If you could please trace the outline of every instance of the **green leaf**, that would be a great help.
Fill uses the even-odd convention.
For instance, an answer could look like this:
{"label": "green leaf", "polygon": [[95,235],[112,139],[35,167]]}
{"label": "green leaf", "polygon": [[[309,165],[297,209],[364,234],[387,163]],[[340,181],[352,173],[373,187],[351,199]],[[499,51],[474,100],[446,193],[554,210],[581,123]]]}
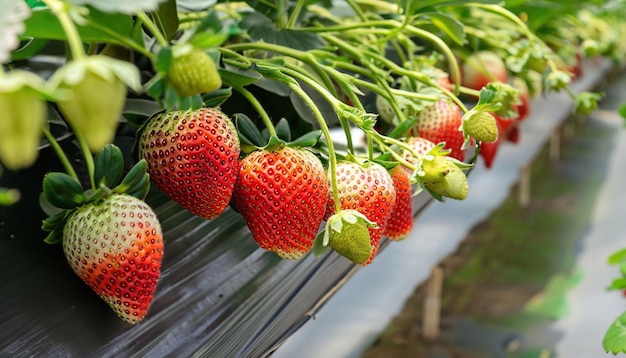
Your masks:
{"label": "green leaf", "polygon": [[626,278],[617,278],[613,280],[611,284],[608,288],[610,290],[622,290],[626,289]]}
{"label": "green leaf", "polygon": [[18,60],[29,59],[37,54],[48,45],[49,41],[48,39],[31,38],[26,41],[23,41],[22,45],[11,53],[11,60]]}
{"label": "green leaf", "polygon": [[619,115],[626,121],[626,103],[624,103],[619,107],[618,111]]}
{"label": "green leaf", "polygon": [[154,67],[156,71],[164,77],[167,75],[172,58],[172,49],[169,47],[164,47],[160,49],[155,58],[155,62]]}
{"label": "green leaf", "polygon": [[136,191],[138,186],[145,185],[145,177],[147,174],[148,169],[148,165],[145,159],[142,159],[134,165],[129,171],[119,185],[113,189],[113,191],[120,194],[125,193],[132,189]]}
{"label": "green leaf", "polygon": [[432,22],[436,27],[440,29],[447,35],[455,42],[459,45],[464,45],[465,41],[465,33],[463,24],[449,15],[437,12],[430,12],[426,13]]}
{"label": "green leaf", "polygon": [[259,74],[254,72],[248,71],[245,72],[227,69],[219,68],[218,70],[223,83],[228,86],[237,87],[244,87],[254,83],[262,78]]}
{"label": "green leaf", "polygon": [[274,23],[269,18],[258,12],[253,12],[246,16],[240,25],[243,29],[247,30],[248,35],[254,40],[275,44],[282,45],[293,49],[305,51],[322,48],[327,45],[320,36],[314,33],[289,29],[278,29]]}
{"label": "green leaf", "polygon": [[220,105],[226,101],[226,100],[232,96],[232,87],[224,87],[212,92],[204,94],[200,97],[205,106],[210,107],[216,107]]}
{"label": "green leaf", "polygon": [[286,118],[282,117],[275,126],[275,129],[277,133],[278,138],[282,139],[284,141],[289,142],[291,139],[291,134],[290,127],[289,123]]}
{"label": "green leaf", "polygon": [[406,119],[406,120],[402,122],[392,130],[392,132],[387,136],[392,138],[397,139],[404,136],[410,129],[414,127],[418,120],[416,116],[411,116]]}
{"label": "green leaf", "polygon": [[118,182],[122,174],[124,166],[124,162],[123,155],[119,147],[112,144],[108,144],[96,155],[95,162],[94,178],[96,185],[104,185],[109,188],[114,187]]}
{"label": "green leaf", "polygon": [[49,203],[59,208],[66,209],[72,209],[82,204],[86,198],[82,187],[76,180],[67,174],[58,172],[53,172],[48,174],[44,177],[43,184],[43,191],[45,196]]}
{"label": "green leaf", "polygon": [[50,232],[44,240],[45,244],[56,244],[61,242],[62,241],[63,233],[63,227],[61,226],[56,228]]}
{"label": "green leaf", "polygon": [[67,2],[73,5],[89,5],[102,11],[110,13],[122,13],[130,15],[136,14],[139,9],[147,12],[157,10],[159,3],[164,0],[109,0],[105,1],[99,0],[67,0]]}
{"label": "green leaf", "polygon": [[[124,44],[118,37],[110,33],[115,33],[124,38],[132,40],[133,22],[131,17],[123,14],[107,14],[91,8],[88,17],[88,22],[84,25],[76,25],[83,42],[97,42]],[[33,10],[32,16],[24,22],[26,28],[23,36],[27,36],[42,39],[66,40],[66,35],[61,26],[56,16],[47,8],[38,8]]]}
{"label": "green leaf", "polygon": [[324,236],[328,229],[326,228],[320,232],[316,237],[314,241],[312,250],[315,257],[318,258],[325,255],[331,250],[331,246],[325,246],[323,240],[324,242]]}
{"label": "green leaf", "polygon": [[618,264],[625,260],[626,260],[626,248],[624,248],[610,255],[608,259],[608,264],[615,265],[613,264]]}
{"label": "green leaf", "polygon": [[53,216],[51,216],[45,219],[42,223],[42,230],[47,231],[52,231],[58,227],[63,225],[65,223],[65,219],[68,217],[68,213],[72,211],[69,210],[65,210],[60,212]]}
{"label": "green leaf", "polygon": [[200,33],[193,36],[189,43],[193,45],[194,47],[203,49],[206,48],[210,48],[217,47],[224,43],[228,39],[229,35],[224,32],[217,33],[205,32],[204,33]]}
{"label": "green leaf", "polygon": [[240,138],[248,144],[253,145],[259,147],[263,147],[266,143],[266,141],[262,134],[257,127],[252,121],[249,117],[244,114],[240,113],[233,114],[233,116],[237,130],[239,134]]}
{"label": "green leaf", "polygon": [[150,188],[150,177],[148,173],[145,173],[141,179],[135,182],[133,186],[129,187],[125,192],[127,194],[137,198],[141,200],[144,200],[148,193]]}
{"label": "green leaf", "polygon": [[604,336],[602,344],[606,352],[616,354],[621,352],[626,353],[626,312],[624,312],[614,321],[608,329]]}
{"label": "green leaf", "polygon": [[160,3],[156,11],[149,14],[149,15],[153,22],[155,22],[159,29],[166,39],[172,40],[178,29],[179,23],[177,12],[176,0],[167,0]]}
{"label": "green leaf", "polygon": [[320,130],[312,131],[305,134],[288,143],[289,146],[294,147],[313,147],[319,142],[322,135],[321,129]]}

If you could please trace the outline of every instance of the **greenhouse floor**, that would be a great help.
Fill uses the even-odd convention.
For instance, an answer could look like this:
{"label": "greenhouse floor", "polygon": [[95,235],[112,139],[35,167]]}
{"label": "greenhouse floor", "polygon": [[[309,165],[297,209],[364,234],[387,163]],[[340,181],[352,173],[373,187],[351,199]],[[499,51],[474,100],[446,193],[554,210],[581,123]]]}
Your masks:
{"label": "greenhouse floor", "polygon": [[[273,357],[528,357],[605,357],[601,344],[604,333],[613,320],[626,308],[626,300],[621,292],[607,291],[606,287],[620,274],[618,268],[606,264],[609,254],[626,246],[622,218],[626,210],[626,192],[622,188],[626,174],[626,130],[615,110],[626,98],[626,75],[621,74],[604,90],[607,95],[599,110],[586,119],[575,118],[564,125],[561,147],[560,160],[552,163],[547,146],[541,146],[533,156],[531,201],[525,209],[519,206],[515,184],[520,168],[515,166],[515,158],[529,155],[521,150],[532,134],[523,137],[520,145],[504,147],[490,172],[479,165],[470,177],[470,196],[463,202],[434,203],[419,219],[412,235],[405,241],[389,245],[373,264],[358,271],[318,313],[317,318],[300,329],[276,351]],[[437,341],[425,342],[421,337],[422,283],[442,258],[445,275],[442,303],[441,333]],[[546,116],[544,105],[556,111],[559,101],[547,101],[532,108]],[[501,231],[506,229],[514,234],[506,236]]]}

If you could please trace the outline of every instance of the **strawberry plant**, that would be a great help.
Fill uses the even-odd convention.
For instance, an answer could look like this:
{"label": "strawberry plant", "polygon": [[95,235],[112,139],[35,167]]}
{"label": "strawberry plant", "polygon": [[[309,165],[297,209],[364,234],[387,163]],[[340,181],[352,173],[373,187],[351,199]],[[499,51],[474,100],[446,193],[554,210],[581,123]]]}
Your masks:
{"label": "strawberry plant", "polygon": [[[0,14],[0,72],[0,106],[5,112],[0,124],[0,164],[14,173],[34,165],[43,143],[53,149],[66,173],[52,172],[44,177],[42,206],[49,216],[43,223],[47,243],[62,243],[64,256],[72,270],[126,322],[137,323],[146,316],[156,291],[168,238],[150,204],[148,193],[157,191],[202,220],[214,220],[231,208],[238,213],[256,245],[285,259],[300,259],[312,250],[318,257],[331,249],[358,265],[372,264],[382,239],[401,240],[409,237],[413,226],[413,196],[426,194],[437,200],[464,200],[470,190],[466,175],[481,155],[490,166],[499,143],[512,135],[498,118],[509,118],[512,126],[527,116],[530,97],[544,92],[562,90],[574,97],[577,112],[587,113],[596,107],[599,93],[574,94],[568,87],[576,75],[570,55],[576,43],[575,54],[617,56],[625,52],[618,36],[602,37],[608,25],[598,13],[580,12],[594,26],[583,33],[567,33],[579,26],[568,20],[563,27],[521,19],[532,12],[532,4],[508,8],[485,1],[469,2],[457,1],[347,1],[340,6],[328,1],[231,2],[147,1],[44,0],[26,1],[10,0],[7,12]],[[0,189],[0,205],[9,205],[19,199],[16,190]],[[70,138],[80,158],[69,155],[58,137]],[[48,69],[32,68],[38,57],[56,59]],[[112,144],[124,136],[137,138],[134,146]],[[554,40],[553,32],[565,33],[566,45]]]}

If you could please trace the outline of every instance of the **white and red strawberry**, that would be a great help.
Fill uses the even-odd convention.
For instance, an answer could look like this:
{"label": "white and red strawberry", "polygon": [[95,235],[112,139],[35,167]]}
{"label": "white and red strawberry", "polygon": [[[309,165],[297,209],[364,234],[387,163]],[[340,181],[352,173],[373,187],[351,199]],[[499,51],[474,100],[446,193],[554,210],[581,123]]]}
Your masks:
{"label": "white and red strawberry", "polygon": [[459,129],[462,123],[462,115],[461,110],[458,105],[450,101],[442,99],[422,111],[415,127],[418,133],[418,136],[437,144],[445,142],[445,148],[450,149],[450,156],[459,160],[463,161],[465,157],[465,151],[462,149],[464,141],[463,133]]}
{"label": "white and red strawberry", "polygon": [[145,202],[132,196],[121,194],[115,194],[79,207],[68,217],[64,227],[62,241],[64,254],[73,271],[90,287],[125,321],[133,324],[139,322],[146,316],[154,295],[161,270],[161,261],[163,253],[163,236],[157,216]]}
{"label": "white and red strawberry", "polygon": [[[374,162],[367,162],[363,164],[350,161],[340,161],[337,165],[337,181],[340,210],[355,210],[364,215],[369,220],[375,223],[377,227],[369,229],[372,250],[369,258],[363,265],[371,263],[377,253],[380,240],[390,218],[396,199],[396,193],[392,178],[385,168]],[[328,218],[335,213],[335,202],[331,195],[327,207],[326,214]]]}

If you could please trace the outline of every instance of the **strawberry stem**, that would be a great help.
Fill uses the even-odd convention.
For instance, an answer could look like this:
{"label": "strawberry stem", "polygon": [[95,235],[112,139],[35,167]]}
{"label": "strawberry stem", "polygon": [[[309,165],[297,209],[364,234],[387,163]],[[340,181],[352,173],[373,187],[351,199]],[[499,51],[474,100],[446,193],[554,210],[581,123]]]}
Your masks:
{"label": "strawberry stem", "polygon": [[233,86],[233,89],[239,93],[247,99],[255,109],[261,118],[264,124],[268,130],[269,135],[276,137],[277,133],[275,128],[268,114],[265,110],[263,106],[253,94],[242,86]]}
{"label": "strawberry stem", "polygon": [[167,40],[163,35],[160,30],[156,25],[150,18],[143,10],[139,10],[136,15],[146,26],[152,33],[154,37],[161,46],[165,47],[169,46],[169,42]]}
{"label": "strawberry stem", "polygon": [[59,144],[54,137],[47,128],[43,128],[43,132],[58,158],[61,162],[65,169],[68,174],[79,183],[81,182],[65,153]]}
{"label": "strawberry stem", "polygon": [[289,82],[288,85],[310,108],[317,120],[321,130],[325,137],[329,155],[329,169],[332,192],[335,205],[335,212],[337,213],[341,212],[341,208],[338,190],[337,177],[337,160],[334,147],[328,126],[327,125],[322,114],[316,104],[300,86],[297,82]]}
{"label": "strawberry stem", "polygon": [[305,2],[304,0],[299,0],[296,4],[296,5],[290,17],[286,26],[287,29],[293,28],[302,9],[304,8]]}
{"label": "strawberry stem", "polygon": [[93,155],[88,147],[86,142],[82,136],[75,131],[75,136],[77,139],[79,146],[84,157],[90,182],[91,188],[92,190],[96,190],[95,179],[94,180],[95,167]]}
{"label": "strawberry stem", "polygon": [[69,15],[68,10],[71,5],[65,2],[57,0],[42,0],[56,15],[58,20],[66,35],[70,50],[74,60],[82,60],[85,56],[85,52],[81,38],[75,25]]}

